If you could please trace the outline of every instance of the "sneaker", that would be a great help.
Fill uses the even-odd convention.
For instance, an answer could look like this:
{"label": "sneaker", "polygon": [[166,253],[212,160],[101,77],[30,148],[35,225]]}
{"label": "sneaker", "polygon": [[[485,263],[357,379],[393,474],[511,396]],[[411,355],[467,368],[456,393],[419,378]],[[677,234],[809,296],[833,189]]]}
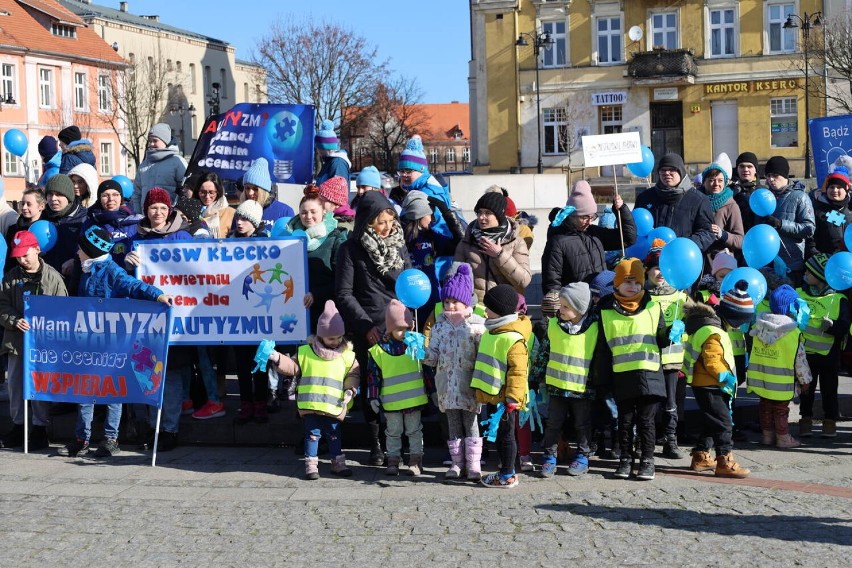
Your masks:
{"label": "sneaker", "polygon": [[628,479],[631,473],[633,464],[632,460],[629,458],[620,458],[619,465],[614,474],[614,477],[621,479]]}
{"label": "sneaker", "polygon": [[531,456],[527,455],[522,455],[524,456],[520,456],[520,470],[524,472],[529,472],[534,471],[534,464]]}
{"label": "sneaker", "polygon": [[504,478],[498,473],[492,473],[482,478],[480,482],[483,485],[490,488],[499,488],[506,489],[516,487],[519,482],[518,476],[514,474],[508,477]]}
{"label": "sneaker", "polygon": [[73,457],[85,455],[90,451],[89,441],[75,440],[58,450],[58,455],[68,457]]}
{"label": "sneaker", "polygon": [[587,473],[589,469],[589,464],[587,456],[582,454],[577,454],[574,459],[570,464],[568,470],[568,474],[571,476],[581,476]]}
{"label": "sneaker", "polygon": [[98,458],[107,457],[111,457],[121,452],[121,450],[116,439],[104,439],[99,445],[93,455]]}
{"label": "sneaker", "polygon": [[540,475],[543,478],[548,478],[552,477],[556,474],[557,470],[557,464],[555,460],[553,461],[544,461],[541,466]]}
{"label": "sneaker", "polygon": [[663,448],[662,455],[664,458],[671,459],[675,459],[677,460],[682,459],[686,456],[680,449],[675,439],[671,439],[666,441]]}
{"label": "sneaker", "polygon": [[220,402],[216,402],[208,400],[201,408],[192,414],[192,418],[202,420],[210,419],[225,416],[226,414],[224,403]]}
{"label": "sneaker", "polygon": [[653,460],[647,459],[641,460],[637,474],[637,479],[649,481],[655,479],[655,466]]}
{"label": "sneaker", "polygon": [[192,399],[187,399],[182,401],[182,406],[181,415],[189,415],[193,414],[195,410],[194,405]]}

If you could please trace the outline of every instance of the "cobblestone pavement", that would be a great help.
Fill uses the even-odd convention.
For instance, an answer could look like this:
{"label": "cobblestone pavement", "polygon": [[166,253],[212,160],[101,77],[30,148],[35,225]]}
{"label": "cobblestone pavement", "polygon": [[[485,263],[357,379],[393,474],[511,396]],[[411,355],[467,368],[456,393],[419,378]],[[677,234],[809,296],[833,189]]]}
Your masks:
{"label": "cobblestone pavement", "polygon": [[158,456],[158,467],[150,468],[150,455],[125,450],[109,463],[85,458],[60,458],[53,450],[28,455],[0,450],[0,534],[7,545],[3,566],[62,565],[224,566],[341,564],[478,566],[505,565],[565,566],[565,560],[626,565],[658,564],[684,566],[763,565],[848,566],[852,537],[852,423],[843,423],[834,444],[816,439],[797,451],[768,450],[753,444],[735,451],[738,460],[755,472],[749,480],[723,483],[709,475],[688,473],[688,460],[657,460],[658,474],[654,482],[612,479],[613,462],[594,461],[589,475],[576,479],[561,474],[547,481],[525,475],[516,489],[500,491],[464,483],[442,483],[444,467],[432,460],[422,478],[387,478],[380,469],[360,466],[355,461],[367,458],[363,452],[350,451],[355,477],[340,480],[329,475],[327,460],[320,462],[321,481],[302,481],[302,463],[290,448],[239,448],[185,447]]}

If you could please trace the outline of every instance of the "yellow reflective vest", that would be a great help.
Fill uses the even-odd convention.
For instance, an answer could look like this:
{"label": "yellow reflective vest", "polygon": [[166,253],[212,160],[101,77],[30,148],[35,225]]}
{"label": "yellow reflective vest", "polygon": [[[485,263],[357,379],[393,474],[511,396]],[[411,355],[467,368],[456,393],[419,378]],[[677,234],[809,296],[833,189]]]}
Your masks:
{"label": "yellow reflective vest", "polygon": [[[667,326],[669,328],[676,319],[683,319],[683,305],[688,298],[687,294],[682,291],[675,291],[674,293],[662,295],[652,295],[653,301],[659,305]],[[685,333],[681,339],[680,343],[670,345],[661,349],[661,361],[662,365],[682,365],[684,358],[684,345],[688,339]]]}
{"label": "yellow reflective vest", "polygon": [[801,333],[796,327],[773,344],[766,344],[756,336],[753,339],[747,376],[747,392],[756,394],[764,399],[783,401],[792,399],[795,392],[795,357],[801,341]]}
{"label": "yellow reflective vest", "polygon": [[498,395],[505,382],[508,369],[508,353],[511,347],[519,341],[525,341],[524,335],[513,330],[501,333],[484,333],[481,338],[470,386],[492,396]]}
{"label": "yellow reflective vest", "polygon": [[649,371],[658,371],[661,367],[661,361],[660,350],[657,344],[656,335],[661,313],[658,305],[653,301],[649,301],[643,310],[632,316],[622,315],[614,309],[603,309],[601,315],[605,339],[612,353],[613,372],[623,372],[644,370]]}
{"label": "yellow reflective vest", "polygon": [[550,352],[545,375],[545,384],[567,391],[578,393],[586,392],[590,369],[599,333],[599,325],[596,321],[581,333],[573,335],[566,332],[560,327],[557,318],[551,318],[548,323],[547,333],[550,344]]}
{"label": "yellow reflective vest", "polygon": [[839,317],[842,295],[838,293],[833,293],[822,296],[811,296],[801,288],[797,288],[797,292],[802,299],[806,301],[810,309],[810,317],[806,328],[803,333],[806,353],[825,355],[829,353],[835,341],[835,337],[820,329],[824,316],[834,321]]}
{"label": "yellow reflective vest", "polygon": [[329,360],[318,357],[309,345],[303,345],[298,348],[297,359],[301,371],[301,375],[296,391],[296,402],[298,410],[320,412],[334,416],[338,415],[343,411],[344,385],[345,378],[355,361],[355,353],[350,350],[346,351],[339,357]]}
{"label": "yellow reflective vest", "polygon": [[719,336],[721,345],[723,350],[723,357],[731,372],[736,374],[736,367],[734,359],[733,348],[732,343],[727,333],[722,329],[715,326],[705,325],[696,331],[686,344],[685,350],[684,363],[682,369],[686,377],[687,383],[692,383],[693,379],[695,365],[701,355],[704,343],[714,334]]}
{"label": "yellow reflective vest", "polygon": [[379,394],[382,407],[385,411],[399,411],[424,405],[428,403],[428,399],[425,393],[425,388],[419,361],[412,359],[408,354],[394,355],[389,354],[377,344],[368,349],[370,354],[382,373],[382,384]]}

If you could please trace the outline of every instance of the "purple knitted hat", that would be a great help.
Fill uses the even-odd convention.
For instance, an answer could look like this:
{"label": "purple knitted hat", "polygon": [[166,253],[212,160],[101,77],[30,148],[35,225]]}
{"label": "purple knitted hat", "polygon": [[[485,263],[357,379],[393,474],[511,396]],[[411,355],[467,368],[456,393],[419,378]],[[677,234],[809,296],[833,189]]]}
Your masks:
{"label": "purple knitted hat", "polygon": [[442,301],[448,298],[454,299],[470,307],[473,294],[473,281],[471,269],[468,264],[462,262],[458,267],[454,275],[448,278],[441,290],[440,297]]}

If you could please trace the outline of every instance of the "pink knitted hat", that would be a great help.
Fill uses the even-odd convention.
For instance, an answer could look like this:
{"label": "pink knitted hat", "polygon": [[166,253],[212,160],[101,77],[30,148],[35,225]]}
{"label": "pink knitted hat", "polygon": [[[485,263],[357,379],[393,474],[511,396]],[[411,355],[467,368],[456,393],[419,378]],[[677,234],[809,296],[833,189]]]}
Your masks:
{"label": "pink knitted hat", "polygon": [[386,324],[386,329],[388,333],[401,328],[411,329],[413,324],[413,318],[410,310],[398,300],[392,299],[388,305],[385,316]]}
{"label": "pink knitted hat", "polygon": [[318,320],[316,334],[320,338],[338,337],[345,335],[345,329],[343,320],[336,307],[335,303],[331,300],[327,300],[323,311]]}
{"label": "pink knitted hat", "polygon": [[341,176],[334,176],[320,184],[319,189],[320,197],[338,206],[348,204],[349,182]]}
{"label": "pink knitted hat", "polygon": [[591,187],[587,181],[583,180],[579,180],[575,184],[567,201],[567,205],[575,207],[575,213],[581,216],[597,214],[598,208],[591,192]]}

